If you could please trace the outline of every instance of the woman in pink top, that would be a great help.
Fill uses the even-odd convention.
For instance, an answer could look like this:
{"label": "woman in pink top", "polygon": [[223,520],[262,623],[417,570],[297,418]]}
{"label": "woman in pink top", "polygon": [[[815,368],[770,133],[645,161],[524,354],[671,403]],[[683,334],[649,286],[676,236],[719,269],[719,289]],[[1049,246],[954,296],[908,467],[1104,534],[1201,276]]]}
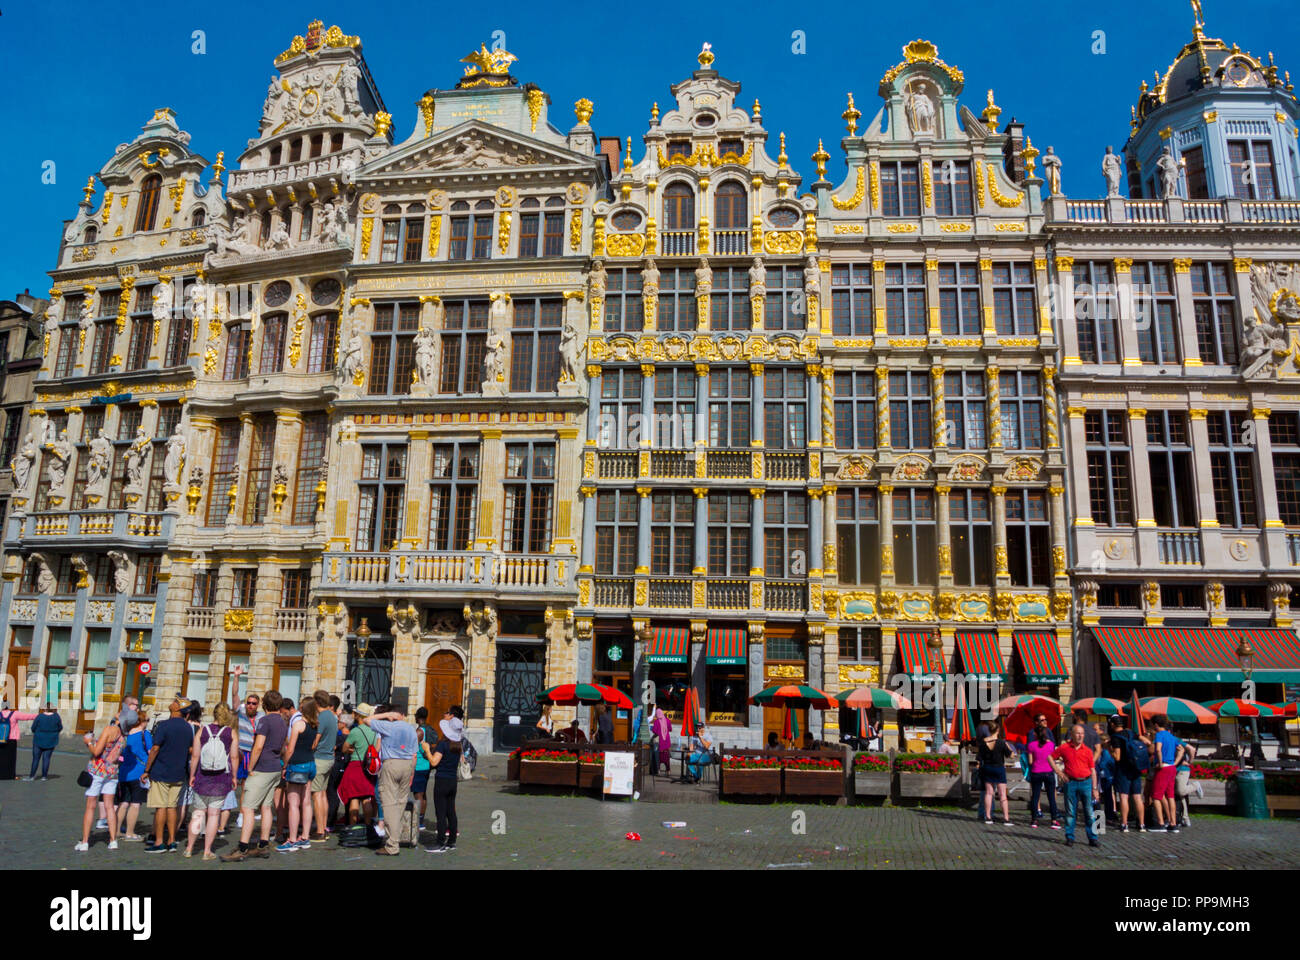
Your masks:
{"label": "woman in pink top", "polygon": [[1030,759],[1030,770],[1029,777],[1032,789],[1030,805],[1031,819],[1031,828],[1038,828],[1040,795],[1045,789],[1050,803],[1051,823],[1052,829],[1060,829],[1059,814],[1057,805],[1055,775],[1050,758],[1056,746],[1049,733],[1045,716],[1040,714],[1035,717],[1035,729],[1029,736],[1026,748]]}

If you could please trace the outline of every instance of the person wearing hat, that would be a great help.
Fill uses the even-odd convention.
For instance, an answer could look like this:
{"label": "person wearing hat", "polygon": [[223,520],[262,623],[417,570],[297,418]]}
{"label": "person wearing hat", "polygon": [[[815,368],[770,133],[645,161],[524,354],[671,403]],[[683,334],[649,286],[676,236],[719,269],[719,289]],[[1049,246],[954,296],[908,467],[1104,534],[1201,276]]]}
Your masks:
{"label": "person wearing hat", "polygon": [[414,725],[405,720],[405,710],[391,704],[384,704],[362,723],[380,736],[380,749],[381,765],[377,786],[384,829],[384,845],[376,854],[394,856],[401,853],[398,836],[403,811],[413,777],[418,740],[418,734]]}
{"label": "person wearing hat", "polygon": [[343,774],[337,789],[340,802],[346,805],[348,824],[356,824],[363,816],[366,823],[370,824],[375,818],[375,791],[376,779],[365,772],[364,763],[365,754],[370,746],[378,744],[379,738],[364,722],[374,711],[371,705],[363,702],[354,706],[352,712],[352,724],[341,748],[341,758],[345,765]]}
{"label": "person wearing hat", "polygon": [[571,722],[569,727],[560,731],[558,735],[561,740],[571,743],[587,743],[587,736],[581,729],[579,719],[575,717]]}
{"label": "person wearing hat", "polygon": [[458,770],[463,748],[464,714],[461,706],[453,705],[447,711],[438,725],[442,736],[435,746],[431,760],[434,772],[434,803],[436,819],[436,832],[434,845],[426,850],[431,853],[448,853],[454,851],[459,831],[455,804],[458,780]]}

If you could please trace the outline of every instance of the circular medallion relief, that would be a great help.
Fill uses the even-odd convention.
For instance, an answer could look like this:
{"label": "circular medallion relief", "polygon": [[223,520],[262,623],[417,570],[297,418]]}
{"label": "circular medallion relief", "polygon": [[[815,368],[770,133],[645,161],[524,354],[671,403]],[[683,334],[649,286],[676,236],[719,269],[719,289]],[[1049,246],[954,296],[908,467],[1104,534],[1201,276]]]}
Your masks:
{"label": "circular medallion relief", "polygon": [[276,307],[284,304],[289,300],[291,293],[291,285],[286,281],[274,281],[265,288],[263,299],[267,306]]}
{"label": "circular medallion relief", "polygon": [[1229,552],[1232,557],[1239,561],[1245,561],[1249,556],[1250,552],[1248,543],[1245,540],[1239,539],[1232,542],[1229,546]]}
{"label": "circular medallion relief", "polygon": [[311,290],[312,301],[316,304],[322,306],[332,305],[337,302],[342,290],[340,282],[332,277],[321,280],[314,284]]}
{"label": "circular medallion relief", "polygon": [[319,92],[314,88],[310,88],[303,93],[299,101],[298,106],[299,112],[304,116],[310,116],[316,113],[321,104],[321,100]]}
{"label": "circular medallion relief", "polygon": [[1118,560],[1124,557],[1126,550],[1123,540],[1113,538],[1106,542],[1104,549],[1105,554],[1109,559]]}
{"label": "circular medallion relief", "polygon": [[581,204],[585,199],[587,194],[587,190],[586,186],[580,183],[574,182],[569,185],[567,189],[567,195],[570,202],[576,204]]}

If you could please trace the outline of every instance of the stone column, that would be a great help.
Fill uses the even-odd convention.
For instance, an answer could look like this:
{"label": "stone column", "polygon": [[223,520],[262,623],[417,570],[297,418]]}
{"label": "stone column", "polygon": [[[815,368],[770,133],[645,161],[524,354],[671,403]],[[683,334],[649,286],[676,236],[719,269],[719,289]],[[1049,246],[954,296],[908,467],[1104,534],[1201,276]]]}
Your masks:
{"label": "stone column", "polygon": [[[421,550],[428,542],[429,531],[428,524],[429,483],[431,470],[431,448],[429,431],[420,429],[409,432],[405,517],[405,525],[401,545],[408,550]],[[565,460],[558,457],[557,471],[562,471]],[[567,464],[572,468],[576,468],[576,464]]]}
{"label": "stone column", "polygon": [[555,529],[552,540],[553,553],[577,556],[578,546],[575,537],[577,524],[583,522],[575,513],[575,507],[581,509],[582,504],[578,500],[578,489],[580,481],[579,435],[580,427],[571,425],[558,427],[556,433],[558,460],[556,471],[556,510]]}
{"label": "stone column", "polygon": [[1048,491],[1051,497],[1049,506],[1052,536],[1053,578],[1062,578],[1067,576],[1067,542],[1065,506],[1063,501],[1064,487],[1058,478],[1052,477]]}
{"label": "stone column", "polygon": [[752,500],[751,525],[751,566],[749,572],[750,577],[764,577],[764,488],[754,487],[749,490]]}
{"label": "stone column", "polygon": [[891,448],[889,404],[889,386],[888,369],[884,363],[880,361],[875,370],[877,382],[877,445],[879,450],[883,451]]}
{"label": "stone column", "polygon": [[[273,481],[271,497],[272,507],[268,520],[273,524],[288,524],[292,522],[297,492],[296,474],[303,466],[297,462],[303,427],[300,412],[291,408],[280,408],[275,411],[277,421],[273,452]],[[282,491],[275,482],[274,471],[282,465],[289,479]],[[314,500],[315,494],[314,490],[304,489],[301,494]]]}
{"label": "stone column", "polygon": [[[580,490],[584,503],[583,509],[582,540],[580,546],[579,573],[593,574],[594,568],[596,529],[596,517],[595,500],[597,489],[594,485],[584,484]],[[588,601],[580,601],[582,606],[588,606]],[[640,524],[638,515],[638,535],[640,531]],[[638,553],[640,537],[638,536]]]}
{"label": "stone column", "polygon": [[[1119,354],[1122,359],[1122,365],[1126,373],[1132,368],[1139,368],[1143,365],[1140,357],[1137,321],[1132,294],[1131,272],[1132,258],[1120,257],[1113,260],[1117,294],[1118,308]],[[1149,315],[1144,321],[1149,324],[1154,321]]]}
{"label": "stone column", "polygon": [[1058,325],[1057,333],[1061,344],[1063,368],[1080,367],[1082,364],[1074,306],[1073,256],[1057,256],[1054,263],[1056,284],[1054,302]]}
{"label": "stone column", "polygon": [[892,495],[895,489],[891,483],[880,483],[878,489],[879,499],[880,575],[881,585],[892,585],[894,581],[894,559],[892,517]]}
{"label": "stone column", "polygon": [[202,525],[206,509],[205,497],[209,486],[206,482],[195,485],[189,484],[195,466],[202,469],[206,478],[211,468],[216,427],[215,420],[207,415],[191,414],[189,418],[189,442],[186,452],[186,469],[180,481],[186,490],[184,515],[190,525]]}
{"label": "stone column", "polygon": [[[74,370],[75,375],[83,375],[88,365],[89,354],[87,353],[88,341],[93,346],[94,325],[92,324],[90,330],[80,329],[80,322],[79,322],[77,351],[75,351]],[[90,307],[90,316],[98,316],[99,311],[93,308],[96,290],[93,284],[85,284],[83,288],[85,299],[82,304]],[[76,435],[70,429],[70,436]]]}
{"label": "stone column", "polygon": [[[938,260],[928,256],[925,260],[926,295],[929,304],[928,319],[928,336],[934,338],[942,336],[939,304],[940,300],[938,278]],[[928,169],[928,163],[922,162]]]}
{"label": "stone column", "polygon": [[874,313],[874,336],[878,338],[887,336],[887,318],[885,304],[886,300],[885,281],[885,260],[872,258],[873,278],[873,304],[875,304]]}
{"label": "stone column", "polygon": [[[1051,307],[1052,297],[1046,257],[1036,256],[1034,262],[1036,293],[1040,316],[1040,325],[1039,336],[1042,341],[1047,341],[1054,338],[1052,311]],[[1061,338],[1059,334],[1054,337],[1059,343]]]}
{"label": "stone column", "polygon": [[1091,563],[1096,551],[1097,536],[1095,519],[1091,515],[1091,504],[1087,482],[1087,461],[1084,417],[1086,410],[1083,406],[1069,406],[1066,411],[1067,417],[1066,427],[1069,437],[1067,448],[1066,468],[1076,480],[1071,486],[1072,497],[1070,507],[1073,518],[1076,553],[1080,563]]}
{"label": "stone column", "polygon": [[694,576],[703,576],[707,574],[708,562],[708,497],[709,491],[707,487],[697,487],[692,489],[696,498],[695,507],[694,542],[694,564],[692,572]]}
{"label": "stone column", "polygon": [[[764,688],[764,666],[765,658],[764,637],[765,623],[761,620],[751,620],[747,622],[748,640],[748,652],[747,679],[750,696]],[[757,732],[757,736],[761,739],[763,722],[763,710],[761,706],[749,705],[748,710],[748,726]]]}
{"label": "stone column", "polygon": [[765,377],[765,365],[761,363],[750,363],[751,381],[751,398],[750,445],[756,450],[761,450],[765,443],[765,437],[763,407],[763,400]]}
{"label": "stone column", "polygon": [[[1192,262],[1191,258],[1175,258],[1173,262],[1174,268],[1174,289],[1177,299],[1176,308],[1178,316],[1187,320],[1178,324],[1184,373],[1198,373],[1204,362],[1200,355],[1195,322],[1195,304],[1190,273]],[[1246,309],[1251,310],[1248,303]]]}
{"label": "stone column", "polygon": [[999,588],[1009,587],[1010,583],[1006,530],[1006,507],[1005,500],[1007,489],[1004,485],[992,485],[991,490],[993,497],[993,531],[995,562],[995,578]]}
{"label": "stone column", "polygon": [[1266,565],[1276,568],[1288,566],[1290,562],[1287,546],[1284,524],[1280,517],[1269,424],[1270,409],[1265,408],[1252,408],[1255,436],[1256,470],[1260,480],[1260,507],[1262,508]]}
{"label": "stone column", "polygon": [[[237,461],[237,469],[235,485],[236,496],[228,501],[229,510],[226,521],[227,524],[237,524],[242,522],[244,504],[249,494],[246,469],[251,460],[251,448],[255,428],[252,414],[244,411],[240,416],[241,427]],[[229,497],[229,491],[214,491],[212,495]]]}
{"label": "stone column", "polygon": [[1000,375],[999,368],[996,363],[989,363],[986,369],[986,386],[988,417],[988,440],[991,459],[1000,459],[1002,452],[1002,442],[1000,396]]}
{"label": "stone column", "polygon": [[[1227,563],[1222,534],[1217,516],[1214,494],[1206,412],[1198,410],[1191,415],[1189,425],[1194,480],[1196,491],[1199,534],[1201,539],[1202,561],[1205,569],[1222,569]],[[1191,518],[1179,517],[1185,527],[1192,525]],[[1267,414],[1265,414],[1265,434],[1267,434]]]}
{"label": "stone column", "polygon": [[[1131,472],[1137,541],[1137,561],[1139,565],[1153,567],[1158,564],[1158,550],[1153,496],[1150,479],[1150,463],[1147,448],[1145,421],[1146,410],[1141,408],[1130,408],[1127,412],[1129,419],[1128,429],[1131,454]],[[1077,475],[1080,481],[1076,486],[1086,488],[1086,460],[1085,472]],[[1121,411],[1110,411],[1110,415],[1117,415]],[[1190,415],[1194,420],[1197,414],[1194,410]]]}
{"label": "stone column", "polygon": [[934,489],[937,501],[936,506],[938,573],[940,586],[952,586],[953,576],[949,502],[951,487],[945,484],[936,484]]}
{"label": "stone column", "polygon": [[481,429],[481,445],[480,449],[481,463],[479,530],[474,546],[476,551],[492,551],[498,542],[495,509],[498,499],[487,497],[487,491],[495,491],[498,497],[503,488],[505,467],[505,454],[501,428]]}
{"label": "stone column", "polygon": [[[828,584],[835,584],[838,578],[837,557],[837,494],[838,488],[836,484],[825,484],[823,489],[825,496],[825,502],[822,512],[822,522],[823,526],[821,555],[823,567],[823,574]],[[828,617],[832,613],[828,605]]]}
{"label": "stone column", "polygon": [[931,367],[932,399],[932,446],[936,452],[942,449],[946,449],[946,415],[944,369],[941,358],[937,358]]}
{"label": "stone column", "polygon": [[708,380],[710,368],[708,363],[695,363],[696,390],[694,434],[696,457],[695,479],[703,479],[706,475],[706,449],[708,445],[709,433],[708,408]]}
{"label": "stone column", "polygon": [[392,684],[394,688],[403,687],[407,688],[410,706],[414,707],[423,694],[423,690],[418,690],[416,682],[419,666],[417,662],[420,628],[420,613],[413,604],[397,607],[390,603],[387,610],[392,629],[394,645]]}
{"label": "stone column", "polygon": [[979,272],[980,298],[983,305],[983,321],[982,334],[985,339],[986,344],[992,344],[997,335],[993,304],[994,300],[992,288],[992,260],[982,255],[978,261]]}
{"label": "stone column", "polygon": [[819,578],[825,574],[822,566],[823,548],[823,495],[828,493],[825,488],[813,488],[808,490],[809,504],[808,533],[808,553],[805,573],[810,578]]}

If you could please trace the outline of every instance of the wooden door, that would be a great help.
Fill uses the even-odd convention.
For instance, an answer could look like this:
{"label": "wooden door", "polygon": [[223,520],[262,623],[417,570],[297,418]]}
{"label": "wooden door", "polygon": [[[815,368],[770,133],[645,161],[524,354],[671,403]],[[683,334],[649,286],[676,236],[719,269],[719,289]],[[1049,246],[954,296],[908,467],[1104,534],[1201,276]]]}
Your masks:
{"label": "wooden door", "polygon": [[20,709],[27,705],[22,701],[26,695],[25,685],[30,654],[30,649],[24,648],[10,648],[8,656],[7,672],[10,679],[9,689],[11,692],[9,698],[9,708]]}
{"label": "wooden door", "polygon": [[426,667],[426,684],[423,704],[428,710],[429,714],[428,723],[436,729],[445,712],[453,705],[462,705],[464,670],[461,659],[454,653],[447,651],[439,651],[431,656]]}
{"label": "wooden door", "polygon": [[[618,708],[610,706],[613,717],[613,736],[616,743],[630,742],[632,734],[632,723],[633,711],[625,708]],[[630,674],[615,674],[609,684],[632,699],[632,679]]]}
{"label": "wooden door", "polygon": [[763,746],[766,747],[770,733],[775,733],[782,746],[787,747],[802,748],[803,736],[808,730],[808,710],[804,709],[791,711],[797,719],[799,736],[793,744],[786,741],[784,733],[787,712],[785,707],[763,707]]}

